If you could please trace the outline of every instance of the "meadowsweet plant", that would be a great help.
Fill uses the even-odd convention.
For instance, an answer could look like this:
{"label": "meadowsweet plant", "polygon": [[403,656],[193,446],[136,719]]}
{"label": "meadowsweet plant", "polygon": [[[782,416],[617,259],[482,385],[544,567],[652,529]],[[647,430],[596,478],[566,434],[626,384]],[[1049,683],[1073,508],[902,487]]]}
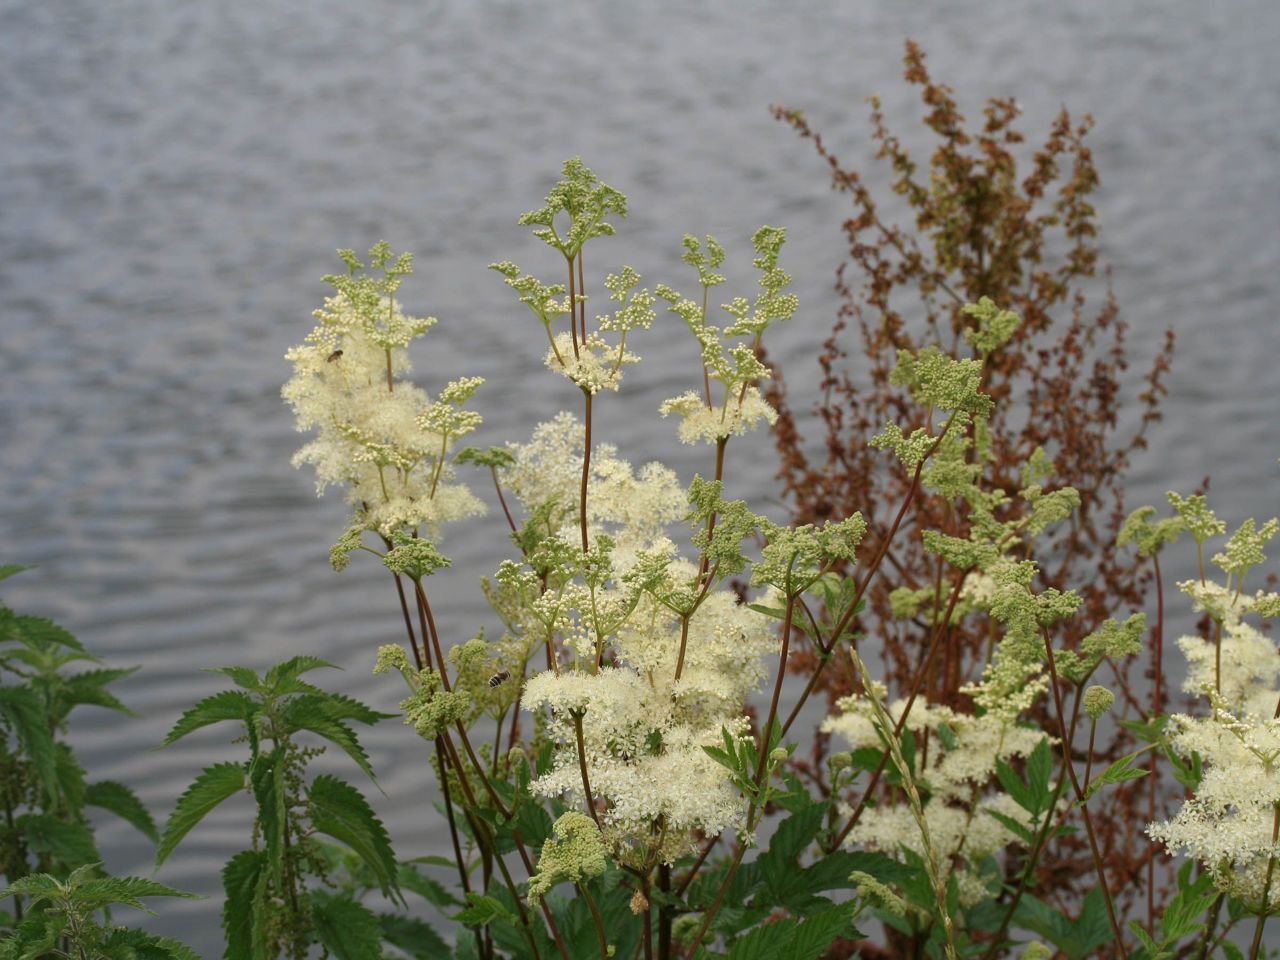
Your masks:
{"label": "meadowsweet plant", "polygon": [[[351,252],[308,341],[289,353],[295,371],[284,392],[302,430],[316,432],[296,460],[315,465],[322,485],[342,485],[354,514],[329,556],[339,571],[359,552],[377,557],[393,582],[406,642],[380,647],[373,668],[402,685],[401,717],[428,748],[457,883],[455,958],[761,958],[1083,956],[1159,957],[1206,928],[1212,883],[1249,875],[1255,912],[1266,913],[1271,868],[1257,860],[1181,873],[1163,912],[1135,929],[1123,926],[1126,879],[1109,871],[1098,798],[1133,789],[1159,754],[1189,784],[1205,767],[1191,742],[1171,736],[1159,711],[1117,715],[1126,661],[1145,653],[1149,631],[1143,611],[1121,611],[1081,629],[1084,598],[1046,575],[1036,549],[1078,520],[1084,499],[1041,446],[1027,451],[1012,481],[990,475],[999,405],[988,379],[1025,320],[985,296],[963,306],[956,348],[903,347],[887,377],[904,399],[869,442],[894,460],[901,497],[890,520],[848,515],[784,528],[732,497],[732,438],[776,421],[760,356],[768,330],[798,310],[783,263],[785,231],[765,226],[750,237],[760,284],[754,295],[720,296],[727,250],[716,238],[685,237],[683,258],[697,278],[692,296],[622,265],[589,284],[583,249],[611,235],[628,208],[622,195],[573,158],[541,207],[520,219],[559,256],[559,276],[540,278],[507,260],[491,266],[543,329],[543,364],[566,382],[566,409],[521,440],[482,450],[460,444],[479,422],[476,377],[418,387],[408,380],[407,344],[432,324],[408,318],[396,298],[412,262],[378,244],[364,263]],[[636,466],[593,432],[594,402],[636,384],[644,333],[659,322],[658,305],[689,330],[702,381],[657,407],[681,442],[706,445],[708,473],[685,482],[660,462]],[[479,582],[502,630],[446,637],[438,626],[430,578],[446,566],[449,522],[505,531],[513,554]],[[900,584],[885,596],[887,615],[920,628],[926,640],[891,686],[857,631],[879,573],[894,563],[905,516],[925,501],[964,512],[965,524],[912,525],[909,548],[929,558],[930,578]],[[1275,528],[1245,527],[1221,554],[1229,585],[1193,594],[1224,626],[1213,654],[1243,642],[1241,578]],[[284,701],[316,695],[283,666],[264,678],[235,674],[255,756],[293,710]],[[1260,649],[1247,677],[1216,666],[1215,706],[1240,744],[1259,698],[1238,693],[1267,662]],[[1040,869],[1064,845],[1085,851],[1090,879],[1078,900],[1059,900]],[[343,890],[407,888],[387,850],[372,859],[341,835],[358,874]],[[1144,512],[1124,528],[1141,559],[1153,556],[1189,521],[1157,522]],[[798,727],[806,703],[838,673],[844,690],[816,731]],[[305,727],[361,759],[342,699],[325,725]],[[310,817],[300,762],[284,753],[284,808]],[[479,469],[494,486],[503,518],[488,522],[467,482]],[[834,737],[840,747],[818,773],[797,762],[796,747]],[[1145,746],[1115,758],[1097,743],[1118,720]],[[302,872],[329,881],[319,854],[289,853],[274,877]],[[784,688],[797,649],[808,653],[803,688]],[[410,917],[399,914],[395,948],[415,954]],[[253,762],[227,770],[228,792],[254,781]],[[980,657],[956,642],[961,632],[983,637]],[[307,909],[320,916],[336,895],[323,890]],[[236,925],[249,937],[261,918],[250,911]],[[602,291],[604,306],[589,324],[587,302]],[[300,951],[301,932],[271,949]],[[266,871],[271,852],[245,854]]]}

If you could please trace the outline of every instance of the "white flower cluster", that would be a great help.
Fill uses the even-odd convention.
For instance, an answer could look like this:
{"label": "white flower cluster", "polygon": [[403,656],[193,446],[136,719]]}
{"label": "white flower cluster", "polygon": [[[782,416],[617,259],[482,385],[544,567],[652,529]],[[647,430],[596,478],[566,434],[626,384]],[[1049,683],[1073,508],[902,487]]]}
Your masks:
{"label": "white flower cluster", "polygon": [[777,412],[761,395],[757,387],[749,385],[739,396],[727,397],[722,405],[710,406],[696,393],[691,391],[665,401],[660,408],[663,417],[675,414],[682,417],[677,432],[681,442],[692,445],[701,442],[714,443],[732,436],[741,436],[757,428],[761,422],[773,425],[777,420]]}
{"label": "white flower cluster", "polygon": [[1183,636],[1176,642],[1189,661],[1184,691],[1206,695],[1210,708],[1209,716],[1174,715],[1171,719],[1171,743],[1184,757],[1200,756],[1203,775],[1192,796],[1171,819],[1149,825],[1148,834],[1174,852],[1185,853],[1203,863],[1221,889],[1256,904],[1263,896],[1270,858],[1280,853],[1280,847],[1273,841],[1280,804],[1280,720],[1276,717],[1280,694],[1280,655],[1273,641],[1242,618],[1267,604],[1267,595],[1250,596],[1217,584],[1194,581],[1178,584],[1214,622],[1216,642],[1196,636]]}
{"label": "white flower cluster", "polygon": [[[678,581],[697,582],[697,567],[679,558],[666,531],[687,512],[685,492],[670,469],[653,462],[636,471],[607,444],[593,450],[587,497],[590,542],[609,537],[611,572],[602,584],[589,586],[576,579],[537,595],[536,584],[522,611],[504,611],[509,629],[550,630],[577,659],[529,678],[521,704],[544,715],[542,731],[558,746],[552,769],[533,783],[534,792],[587,804],[577,745],[579,724],[590,785],[605,834],[616,857],[641,847],[670,862],[691,850],[694,829],[712,835],[744,822],[745,802],[726,771],[702,747],[723,745],[722,729],[744,735],[748,723],[743,711],[745,697],[766,676],[762,657],[778,648],[774,621],[740,604],[729,590],[712,590],[689,619],[681,677],[674,676],[683,632],[679,616],[631,581],[641,564],[658,562]],[[529,444],[508,446],[515,460],[500,476],[530,514],[545,520],[546,533],[568,546],[578,543],[578,501],[583,452],[583,429],[573,416],[564,413],[537,428]],[[508,568],[506,580],[515,584],[521,577]],[[664,825],[660,837],[653,836],[655,822]]]}
{"label": "white flower cluster", "polygon": [[308,462],[316,469],[318,493],[331,485],[345,486],[348,501],[356,508],[358,526],[386,535],[423,528],[434,536],[443,523],[484,513],[483,503],[456,480],[445,457],[455,441],[475,428],[480,416],[459,408],[482,381],[472,377],[449,384],[436,401],[403,377],[410,369],[406,345],[436,323],[434,318],[417,319],[406,316],[395,301],[384,298],[376,307],[377,325],[343,293],[336,294],[315,315],[320,322],[303,344],[286,353],[295,370],[281,393],[294,412],[297,430],[318,433],[293,456],[295,467]]}

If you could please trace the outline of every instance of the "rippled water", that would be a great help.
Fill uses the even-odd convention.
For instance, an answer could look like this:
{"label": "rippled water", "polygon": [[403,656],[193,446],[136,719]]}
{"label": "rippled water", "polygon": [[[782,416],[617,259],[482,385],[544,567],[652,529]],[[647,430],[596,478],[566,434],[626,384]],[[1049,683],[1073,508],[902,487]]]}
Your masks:
{"label": "rippled water", "polygon": [[[0,468],[0,555],[42,567],[4,586],[11,605],[56,617],[114,664],[145,665],[122,689],[145,720],[81,715],[74,735],[93,776],[130,781],[160,817],[202,763],[230,754],[213,736],[150,753],[184,704],[219,687],[199,666],[267,662],[304,650],[331,658],[349,671],[329,682],[387,708],[399,693],[369,676],[371,647],[397,638],[393,595],[371,564],[334,576],[324,558],[344,516],[337,499],[315,500],[310,477],[287,466],[298,438],[278,397],[285,348],[306,333],[336,246],[366,247],[381,237],[418,253],[417,272],[404,291],[409,309],[442,318],[416,362],[429,390],[460,371],[484,376],[485,443],[521,435],[572,399],[561,380],[536,369],[541,333],[485,265],[504,256],[549,272],[556,266],[512,221],[542,197],[566,155],[578,154],[630,197],[634,213],[588,268],[633,264],[650,278],[685,283],[678,242],[683,232],[715,233],[730,246],[730,279],[750,284],[748,236],[764,221],[790,228],[786,258],[804,307],[772,343],[800,396],[836,304],[831,287],[845,209],[809,148],[766,114],[771,101],[802,108],[848,161],[871,167],[863,97],[882,92],[890,119],[910,137],[918,110],[898,78],[902,39],[916,37],[973,114],[986,95],[1017,94],[1030,130],[1044,129],[1060,103],[1095,113],[1104,243],[1137,358],[1149,355],[1168,324],[1180,337],[1167,419],[1133,467],[1131,504],[1212,476],[1215,499],[1232,518],[1277,512],[1280,175],[1275,164],[1280,96],[1271,54],[1280,19],[1274,3],[957,3],[946,5],[805,3],[336,3],[6,2],[0,7]],[[697,362],[683,331],[669,325],[635,345],[648,361],[601,410],[601,429],[638,462],[661,455],[688,476],[706,466],[701,451],[677,450],[655,406],[694,378]],[[197,830],[160,877],[215,899],[167,906],[159,927],[217,955],[218,865],[243,842],[243,811],[228,809]],[[405,855],[440,848],[420,746],[406,729],[386,723],[367,737],[386,795],[373,798]],[[465,636],[485,614],[474,580],[503,554],[502,528],[494,518],[448,539],[455,566],[436,589],[445,632]],[[729,447],[737,493],[771,509],[773,462],[766,440]],[[150,852],[126,827],[104,821],[101,842],[111,870],[148,872]]]}

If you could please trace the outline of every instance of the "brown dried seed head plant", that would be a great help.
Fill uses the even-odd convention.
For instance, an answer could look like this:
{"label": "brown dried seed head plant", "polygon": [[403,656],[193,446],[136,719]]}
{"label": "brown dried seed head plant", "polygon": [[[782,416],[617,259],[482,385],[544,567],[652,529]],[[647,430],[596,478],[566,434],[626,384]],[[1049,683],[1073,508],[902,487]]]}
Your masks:
{"label": "brown dried seed head plant", "polygon": [[[890,456],[867,445],[886,422],[926,427],[906,389],[890,383],[898,352],[935,346],[953,356],[970,352],[962,333],[974,323],[961,309],[985,296],[1024,319],[1008,344],[986,360],[983,389],[997,400],[990,422],[991,455],[982,482],[1008,494],[1009,520],[1025,509],[1023,467],[1041,447],[1053,466],[1049,485],[1075,487],[1081,503],[1069,521],[1026,547],[1040,567],[1041,587],[1076,588],[1085,602],[1069,628],[1071,643],[1127,608],[1141,611],[1148,577],[1115,542],[1125,512],[1121,484],[1131,452],[1145,446],[1144,432],[1158,418],[1175,337],[1170,330],[1139,383],[1139,420],[1131,437],[1118,437],[1126,361],[1126,329],[1104,269],[1099,278],[1096,211],[1090,200],[1099,183],[1087,137],[1092,118],[1074,119],[1062,108],[1024,176],[1019,173],[1019,107],[1012,98],[991,99],[976,130],[967,126],[951,89],[930,77],[921,48],[907,42],[904,78],[918,89],[936,145],[923,166],[888,127],[878,98],[870,98],[872,135],[912,218],[907,224],[891,223],[859,173],[844,167],[800,112],[776,105],[772,112],[813,145],[830,167],[833,189],[851,199],[854,213],[843,224],[849,255],[836,274],[843,306],[818,358],[822,373],[815,415],[826,446],[813,453],[777,369],[767,397],[780,413],[774,432],[782,482],[797,523],[819,522],[861,511],[869,523],[861,550],[870,555],[881,549],[902,503],[911,503],[858,623],[864,653],[881,653],[890,687],[906,697],[953,585],[941,558],[922,549],[920,533],[931,528],[964,538],[970,526],[964,501],[909,490],[913,480]],[[1154,794],[1143,784],[1112,792],[1100,836],[1115,889],[1127,891],[1129,910],[1150,884],[1146,863],[1153,854],[1140,825],[1154,818]],[[948,627],[921,691],[932,701],[966,709],[962,687],[980,676],[995,629],[985,616],[970,616]],[[1041,864],[1042,894],[1063,904],[1077,903],[1094,881],[1084,840],[1068,837],[1053,846]],[[1161,711],[1152,701],[1158,664],[1147,663],[1149,682],[1137,688],[1121,666],[1115,678],[1131,720]],[[822,671],[818,684],[831,702],[849,693],[850,669]],[[891,597],[903,587],[933,597],[912,616],[895,615]],[[823,742],[802,771],[823,787]],[[814,672],[815,652],[794,655],[789,667],[800,675]],[[1114,741],[1099,752],[1113,758],[1124,744]],[[1087,303],[1086,289],[1102,292],[1100,306]]]}

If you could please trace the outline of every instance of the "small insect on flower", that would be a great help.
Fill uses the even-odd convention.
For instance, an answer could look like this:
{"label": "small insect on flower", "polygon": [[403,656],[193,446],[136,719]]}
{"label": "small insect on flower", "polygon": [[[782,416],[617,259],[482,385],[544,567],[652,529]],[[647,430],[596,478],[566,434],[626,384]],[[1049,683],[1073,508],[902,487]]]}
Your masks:
{"label": "small insect on flower", "polygon": [[488,683],[491,688],[495,688],[497,687],[509,679],[511,675],[509,671],[500,671],[492,676],[489,680]]}
{"label": "small insect on flower", "polygon": [[331,363],[336,361],[342,357],[344,352],[342,349],[335,349],[327,358],[326,362]]}

